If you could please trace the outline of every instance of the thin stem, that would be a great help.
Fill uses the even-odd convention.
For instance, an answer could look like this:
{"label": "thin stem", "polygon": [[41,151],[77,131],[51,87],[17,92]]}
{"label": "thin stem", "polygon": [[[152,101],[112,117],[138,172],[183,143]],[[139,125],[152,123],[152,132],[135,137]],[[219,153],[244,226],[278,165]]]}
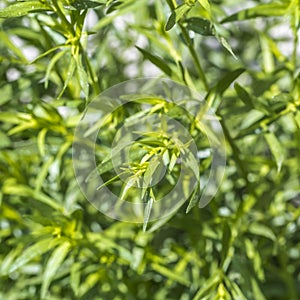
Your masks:
{"label": "thin stem", "polygon": [[65,16],[56,0],[55,0],[51,3],[53,3],[55,10],[56,14],[57,13],[61,20],[64,25],[68,28],[74,38],[75,34],[75,30],[74,29]]}
{"label": "thin stem", "polygon": [[191,39],[186,28],[181,24],[179,24],[180,27],[185,40],[186,40],[188,48],[193,59],[199,75],[203,82],[205,88],[207,92],[209,91],[209,87],[207,79],[204,72],[197,54],[194,47]]}

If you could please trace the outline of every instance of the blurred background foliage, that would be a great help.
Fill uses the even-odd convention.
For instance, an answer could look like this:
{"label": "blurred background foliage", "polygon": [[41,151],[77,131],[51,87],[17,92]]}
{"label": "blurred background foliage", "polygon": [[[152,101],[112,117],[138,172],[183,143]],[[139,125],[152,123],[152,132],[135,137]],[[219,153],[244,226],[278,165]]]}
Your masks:
{"label": "blurred background foliage", "polygon": [[[102,0],[87,1],[73,0],[10,1],[4,0],[0,4],[0,216],[0,298],[9,300],[24,299],[249,299],[293,300],[300,299],[300,153],[299,19],[300,15],[299,0],[258,1],[204,0],[168,1]],[[221,120],[227,144],[227,157],[226,177],[217,195],[209,205],[201,209],[194,207],[188,215],[183,207],[164,224],[155,224],[143,233],[142,226],[114,221],[97,212],[80,192],[74,176],[72,162],[72,146],[74,129],[87,103],[105,89],[125,80],[145,76],[163,76],[185,84],[201,93],[208,105],[216,111]]]}

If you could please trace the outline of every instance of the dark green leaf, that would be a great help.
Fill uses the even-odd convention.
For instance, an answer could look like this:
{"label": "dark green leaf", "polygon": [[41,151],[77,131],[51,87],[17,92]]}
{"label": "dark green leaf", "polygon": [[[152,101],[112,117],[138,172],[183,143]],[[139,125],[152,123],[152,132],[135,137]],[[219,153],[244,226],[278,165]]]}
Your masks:
{"label": "dark green leaf", "polygon": [[206,36],[211,36],[215,34],[214,26],[213,25],[209,20],[197,17],[193,17],[193,18],[186,19],[188,29],[193,31],[199,34]]}
{"label": "dark green leaf", "polygon": [[172,76],[172,70],[166,62],[161,58],[157,56],[152,54],[149,52],[145,50],[140,48],[141,47],[136,46],[137,49],[143,54],[144,58],[148,59],[149,60],[166,74],[169,76]]}
{"label": "dark green leaf", "polygon": [[85,10],[91,8],[95,8],[104,4],[97,2],[93,1],[89,1],[85,0],[83,1],[77,0],[73,2],[72,2],[71,6],[68,6],[68,8],[73,8],[77,10]]}
{"label": "dark green leaf", "polygon": [[173,28],[176,23],[183,17],[186,12],[190,10],[191,7],[188,5],[184,3],[184,4],[179,5],[171,14],[166,24],[165,29],[167,31],[168,31]]}

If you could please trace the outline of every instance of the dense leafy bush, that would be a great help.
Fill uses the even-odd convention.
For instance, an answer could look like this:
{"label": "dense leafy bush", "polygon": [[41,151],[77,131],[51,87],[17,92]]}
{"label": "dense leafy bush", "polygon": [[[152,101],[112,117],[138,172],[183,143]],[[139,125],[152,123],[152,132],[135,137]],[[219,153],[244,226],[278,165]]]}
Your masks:
{"label": "dense leafy bush", "polygon": [[[166,1],[127,0],[122,1],[104,0],[85,1],[75,0],[5,1],[0,3],[0,92],[0,204],[0,277],[0,299],[7,299],[275,299],[300,299],[300,177],[300,109],[299,45],[300,7],[299,0],[257,1],[206,0]],[[227,158],[226,175],[216,197],[204,208],[195,207],[186,215],[187,202],[167,220],[152,222],[144,232],[143,225],[115,221],[98,212],[81,193],[73,173],[72,148],[75,128],[85,112],[86,105],[103,90],[125,80],[145,76],[166,77],[186,85],[203,95],[206,107],[214,110],[219,118],[226,138]],[[211,160],[201,161],[201,173],[209,169]],[[109,148],[103,148],[102,158],[109,153]],[[125,110],[122,120],[129,118]]]}

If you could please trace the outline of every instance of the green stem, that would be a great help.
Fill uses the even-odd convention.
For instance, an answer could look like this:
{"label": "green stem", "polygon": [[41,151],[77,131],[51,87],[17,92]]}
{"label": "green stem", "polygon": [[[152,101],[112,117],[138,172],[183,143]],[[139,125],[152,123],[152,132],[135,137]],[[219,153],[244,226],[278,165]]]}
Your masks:
{"label": "green stem", "polygon": [[61,20],[64,25],[68,28],[70,33],[71,33],[74,38],[75,36],[75,31],[71,24],[69,22],[66,18],[59,5],[57,2],[57,0],[53,0],[53,2],[52,2],[56,13],[57,13]]}
{"label": "green stem", "polygon": [[191,39],[186,28],[181,24],[179,24],[180,27],[184,38],[187,43],[188,48],[193,59],[197,70],[199,75],[203,82],[205,88],[207,92],[209,91],[209,87],[207,79],[204,72],[197,54],[194,47]]}
{"label": "green stem", "polygon": [[260,120],[254,124],[245,131],[239,134],[235,137],[235,139],[239,139],[244,137],[254,132],[256,131],[254,130],[262,129],[262,130],[276,121],[283,116],[284,116],[292,112],[298,108],[300,104],[296,103],[294,104],[290,104],[284,109],[279,112],[275,115],[268,117],[264,117]]}

